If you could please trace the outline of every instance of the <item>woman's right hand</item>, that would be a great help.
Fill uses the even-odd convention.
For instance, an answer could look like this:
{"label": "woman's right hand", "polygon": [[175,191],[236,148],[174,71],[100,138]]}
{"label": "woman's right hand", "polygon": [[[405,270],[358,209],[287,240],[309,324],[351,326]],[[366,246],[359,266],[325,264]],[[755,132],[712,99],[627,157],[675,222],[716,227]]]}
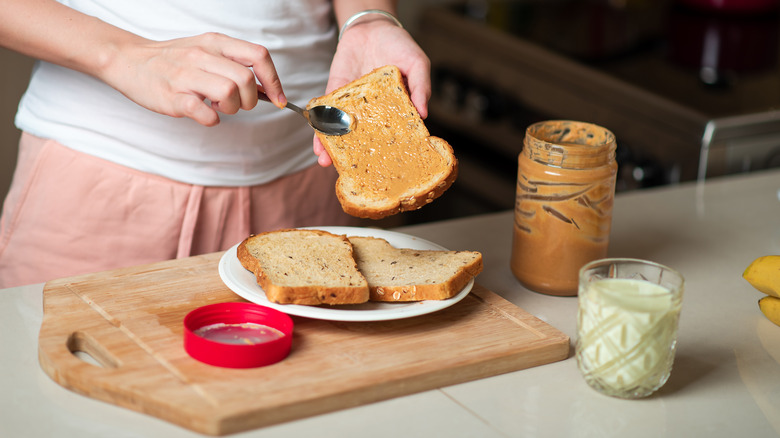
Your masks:
{"label": "woman's right hand", "polygon": [[258,101],[256,77],[265,92],[278,107],[283,107],[286,103],[279,78],[267,49],[262,46],[216,33],[209,33],[196,36],[159,42],[136,38],[119,47],[101,73],[100,78],[135,102],[153,111],[175,117],[189,117],[201,124],[211,126],[220,122],[218,113],[235,114],[239,109],[248,110],[254,108]]}
{"label": "woman's right hand", "polygon": [[221,34],[211,33],[166,41],[152,41],[118,28],[89,15],[84,14],[54,0],[3,0],[3,20],[0,20],[0,45],[23,54],[91,75],[107,83],[135,102],[153,111],[175,117],[188,117],[204,125],[210,126],[219,123],[219,113],[232,114],[241,109],[252,109],[257,103],[257,80],[276,106],[283,107],[286,101],[276,70],[266,48]]}

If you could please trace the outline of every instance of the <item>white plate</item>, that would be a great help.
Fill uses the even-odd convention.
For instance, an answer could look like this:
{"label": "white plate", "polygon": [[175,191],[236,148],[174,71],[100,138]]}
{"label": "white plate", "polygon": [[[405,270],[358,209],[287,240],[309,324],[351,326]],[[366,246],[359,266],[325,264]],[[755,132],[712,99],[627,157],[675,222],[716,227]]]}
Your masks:
{"label": "white plate", "polygon": [[[269,301],[261,287],[257,284],[255,276],[241,265],[236,254],[238,244],[231,248],[224,254],[219,263],[219,274],[224,283],[234,292],[248,301],[278,310],[288,314],[318,319],[340,321],[377,321],[399,319],[427,314],[449,307],[461,300],[468,294],[474,283],[473,279],[455,296],[449,299],[412,302],[389,303],[381,302],[370,302],[362,304],[326,307],[285,304],[277,304]],[[417,237],[395,232],[368,228],[340,227],[318,227],[314,229],[350,236],[369,236],[383,238],[395,247],[425,250],[447,250],[441,246]]]}

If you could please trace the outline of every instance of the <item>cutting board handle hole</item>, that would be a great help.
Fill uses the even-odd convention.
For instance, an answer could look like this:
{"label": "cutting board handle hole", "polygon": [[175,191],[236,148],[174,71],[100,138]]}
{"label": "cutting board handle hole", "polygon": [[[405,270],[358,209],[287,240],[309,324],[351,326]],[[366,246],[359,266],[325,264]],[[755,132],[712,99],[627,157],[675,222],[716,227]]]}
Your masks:
{"label": "cutting board handle hole", "polygon": [[80,360],[89,364],[103,368],[118,368],[119,362],[98,343],[94,338],[83,332],[75,332],[70,335],[67,342],[67,348],[74,356]]}

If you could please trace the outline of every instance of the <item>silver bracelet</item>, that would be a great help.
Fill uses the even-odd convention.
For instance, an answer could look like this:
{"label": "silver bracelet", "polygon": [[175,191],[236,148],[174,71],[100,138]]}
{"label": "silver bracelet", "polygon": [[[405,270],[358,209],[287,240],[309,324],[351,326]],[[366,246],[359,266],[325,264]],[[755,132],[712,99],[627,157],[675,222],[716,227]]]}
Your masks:
{"label": "silver bracelet", "polygon": [[345,31],[359,19],[365,15],[374,14],[378,14],[383,16],[391,20],[394,24],[403,29],[402,23],[392,14],[383,10],[375,9],[368,9],[356,13],[348,18],[342,26],[340,30],[338,39],[341,39]]}

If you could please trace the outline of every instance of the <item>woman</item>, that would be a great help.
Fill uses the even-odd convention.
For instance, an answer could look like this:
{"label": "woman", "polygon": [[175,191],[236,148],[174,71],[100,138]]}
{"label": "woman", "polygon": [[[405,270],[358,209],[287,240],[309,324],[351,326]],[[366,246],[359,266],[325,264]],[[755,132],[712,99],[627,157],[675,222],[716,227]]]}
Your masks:
{"label": "woman", "polygon": [[[279,109],[289,100],[301,105],[382,65],[396,64],[406,76],[413,102],[425,118],[430,90],[430,62],[411,37],[386,14],[362,11],[378,9],[394,14],[396,2],[375,0],[234,0],[229,3],[205,0],[137,0],[129,3],[106,0],[14,0],[6,2],[0,29],[1,45],[38,59],[30,84],[21,102],[15,123],[23,131],[17,166],[0,222],[0,287],[8,287],[101,270],[223,250],[252,233],[284,227],[349,224],[351,219],[342,213],[334,195],[335,173],[326,154],[303,119],[291,111]],[[277,106],[256,100],[260,86]]]}

